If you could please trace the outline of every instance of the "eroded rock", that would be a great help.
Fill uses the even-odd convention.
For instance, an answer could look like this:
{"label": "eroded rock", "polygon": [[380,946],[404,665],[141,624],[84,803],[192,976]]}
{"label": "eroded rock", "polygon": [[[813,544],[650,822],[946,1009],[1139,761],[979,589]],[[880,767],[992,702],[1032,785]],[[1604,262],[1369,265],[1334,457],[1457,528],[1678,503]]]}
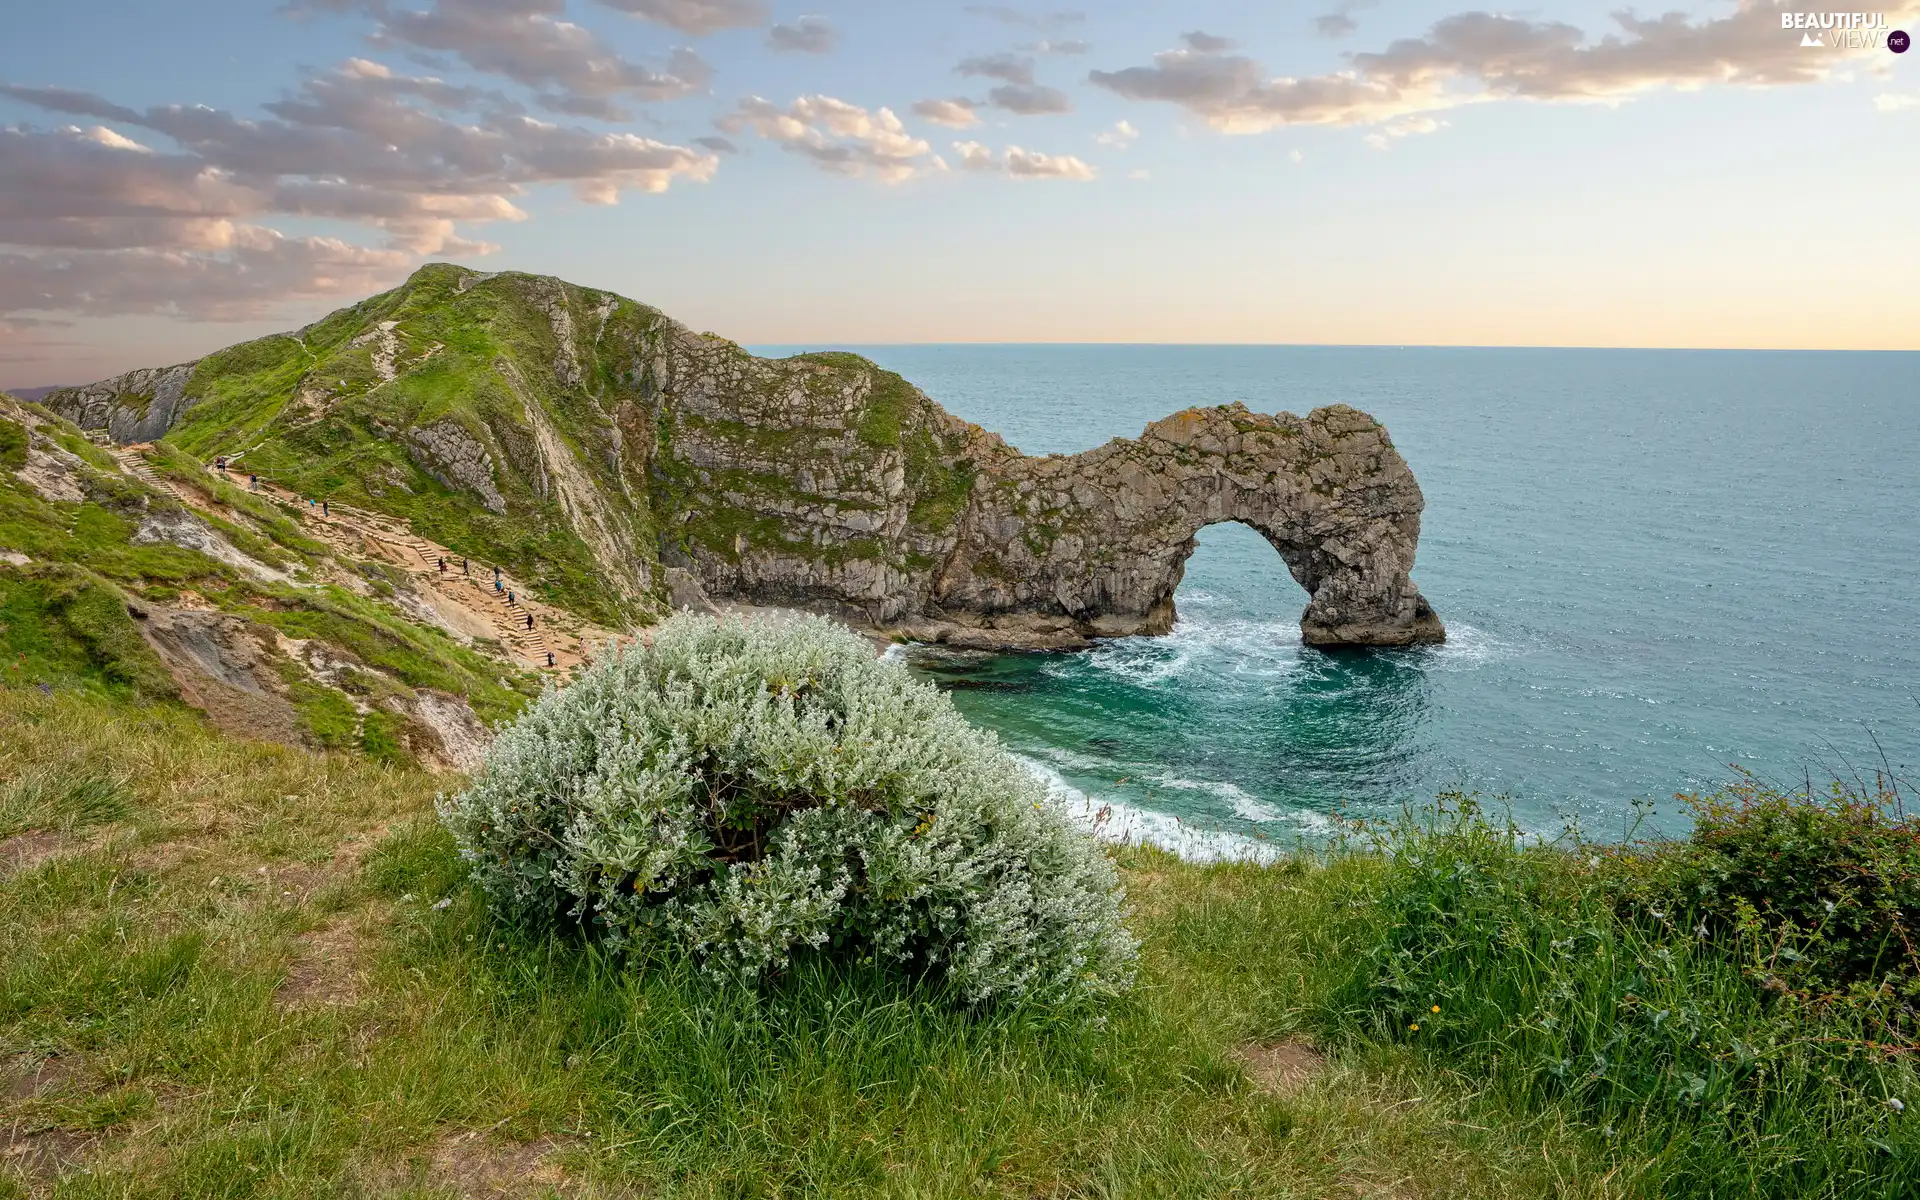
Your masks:
{"label": "eroded rock", "polygon": [[228,733],[291,745],[302,744],[299,722],[287,693],[287,685],[274,665],[274,646],[271,634],[237,615],[144,605],[129,607],[142,638],[154,649],[179,688],[182,700],[204,712],[215,726]]}
{"label": "eroded rock", "polygon": [[84,387],[60,390],[47,396],[46,403],[54,411],[83,428],[104,429],[121,445],[157,440],[173,427],[196,400],[187,396],[187,386],[192,377],[196,362],[167,367],[140,369]]}
{"label": "eroded rock", "polygon": [[446,487],[474,492],[491,513],[504,514],[508,509],[496,483],[493,459],[486,447],[456,421],[448,419],[407,431],[404,439],[414,462]]}

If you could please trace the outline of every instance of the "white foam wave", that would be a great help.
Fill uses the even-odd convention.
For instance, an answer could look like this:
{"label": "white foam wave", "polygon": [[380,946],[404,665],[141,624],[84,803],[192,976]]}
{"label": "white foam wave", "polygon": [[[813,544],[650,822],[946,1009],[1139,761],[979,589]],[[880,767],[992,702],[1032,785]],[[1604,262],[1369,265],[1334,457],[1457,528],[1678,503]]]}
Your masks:
{"label": "white foam wave", "polygon": [[1489,662],[1511,657],[1523,651],[1520,645],[1474,626],[1461,623],[1448,623],[1447,640],[1442,644],[1428,648],[1425,652],[1432,667],[1443,670],[1462,670],[1476,668]]}
{"label": "white foam wave", "polygon": [[1154,845],[1193,862],[1239,862],[1270,863],[1281,857],[1286,849],[1273,843],[1226,831],[1195,828],[1173,816],[1100,799],[1072,786],[1059,773],[1037,761],[1016,755],[1016,759],[1047,786],[1051,801],[1072,820],[1103,841],[1117,844]]}
{"label": "white foam wave", "polygon": [[1259,799],[1231,781],[1190,779],[1165,773],[1148,776],[1157,785],[1181,791],[1209,793],[1226,801],[1241,819],[1260,824],[1289,823],[1309,832],[1322,833],[1332,830],[1332,822],[1321,814],[1306,810],[1280,808]]}
{"label": "white foam wave", "polygon": [[1180,619],[1168,634],[1158,637],[1127,638],[1101,644],[1088,655],[1086,660],[1094,669],[1138,685],[1149,685],[1207,672],[1276,677],[1295,673],[1302,666],[1297,624],[1280,620],[1221,618],[1207,613]]}

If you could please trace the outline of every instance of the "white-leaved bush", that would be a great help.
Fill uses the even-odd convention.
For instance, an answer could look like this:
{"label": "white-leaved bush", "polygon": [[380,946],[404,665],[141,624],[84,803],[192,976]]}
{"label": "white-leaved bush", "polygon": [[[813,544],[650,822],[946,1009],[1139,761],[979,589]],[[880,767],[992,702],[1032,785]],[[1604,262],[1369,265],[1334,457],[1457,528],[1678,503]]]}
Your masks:
{"label": "white-leaved bush", "polygon": [[946,980],[971,1004],[1025,997],[1066,1000],[1114,994],[1130,985],[1137,945],[1125,928],[1118,875],[1100,848],[1047,802],[1046,789],[932,687],[874,656],[866,641],[823,619],[746,623],[683,615],[661,625],[652,645],[608,655],[563,690],[551,690],[504,731],[466,790],[441,801],[440,814],[497,910],[522,919],[577,918],[617,947],[678,944],[715,976],[751,982],[783,969],[797,953],[818,949]]}

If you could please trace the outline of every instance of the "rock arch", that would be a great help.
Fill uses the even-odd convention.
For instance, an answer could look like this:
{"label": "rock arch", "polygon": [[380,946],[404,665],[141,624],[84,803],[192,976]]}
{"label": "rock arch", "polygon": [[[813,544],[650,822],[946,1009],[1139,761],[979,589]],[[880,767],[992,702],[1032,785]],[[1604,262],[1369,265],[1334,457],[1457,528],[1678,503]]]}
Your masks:
{"label": "rock arch", "polygon": [[900,623],[917,636],[970,645],[1073,645],[1094,637],[1166,633],[1175,621],[1174,593],[1201,527],[1238,521],[1263,534],[1311,598],[1301,622],[1303,640],[1316,646],[1396,646],[1444,641],[1444,627],[1410,578],[1424,501],[1417,483],[1379,423],[1343,404],[1319,409],[1304,417],[1259,414],[1237,405],[1182,411],[1153,424],[1138,439],[1119,439],[1080,455],[1027,458],[1008,451],[987,462],[949,557],[929,589],[919,618]]}

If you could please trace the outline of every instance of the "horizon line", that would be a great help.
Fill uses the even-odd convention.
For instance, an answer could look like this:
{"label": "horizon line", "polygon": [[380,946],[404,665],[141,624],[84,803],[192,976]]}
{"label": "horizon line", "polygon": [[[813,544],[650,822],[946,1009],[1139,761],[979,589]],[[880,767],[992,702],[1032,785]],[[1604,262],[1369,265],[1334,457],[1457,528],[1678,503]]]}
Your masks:
{"label": "horizon line", "polygon": [[1553,351],[1578,350],[1691,353],[1763,353],[1920,354],[1920,347],[1846,347],[1648,346],[1588,344],[1543,344],[1355,342],[1103,341],[1002,341],[998,340],[902,341],[779,341],[728,339],[743,347],[783,348],[829,345],[907,347],[971,346],[976,347],[1024,346],[1029,347],[1254,348],[1426,350],[1530,350]]}
{"label": "horizon line", "polygon": [[[890,341],[831,340],[783,341],[725,339],[745,349],[807,351],[838,347],[933,348],[943,347],[1112,348],[1171,349],[1175,348],[1514,351],[1564,352],[1573,351],[1690,354],[1819,354],[1920,355],[1920,347],[1890,348],[1579,345],[1494,344],[1490,343],[1296,342],[1010,341],[982,340],[926,341],[914,340]],[[0,384],[0,391],[9,394],[83,387],[118,377],[111,375],[99,379],[65,383]],[[230,347],[221,347],[184,362],[196,362]],[[241,346],[259,338],[233,343]],[[287,336],[282,332],[261,337]]]}

